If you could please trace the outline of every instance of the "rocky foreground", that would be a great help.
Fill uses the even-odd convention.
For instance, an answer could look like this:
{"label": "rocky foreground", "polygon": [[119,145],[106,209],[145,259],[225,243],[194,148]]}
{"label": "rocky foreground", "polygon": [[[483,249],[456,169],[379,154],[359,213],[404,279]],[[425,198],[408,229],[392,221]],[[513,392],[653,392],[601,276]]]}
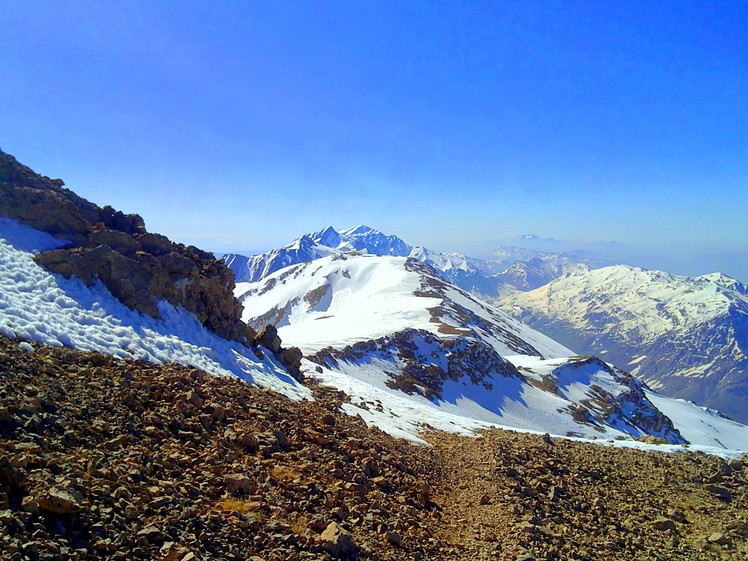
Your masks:
{"label": "rocky foreground", "polygon": [[211,377],[200,371],[173,365],[160,366],[0,338],[0,560],[140,559],[189,560],[400,559],[592,560],[603,559],[748,559],[748,465],[748,457],[727,463],[702,453],[668,454],[618,449],[496,430],[476,439],[438,433],[428,435],[432,447],[415,446],[390,437],[337,410],[343,395],[325,387],[315,387],[316,402],[295,403],[236,379]]}

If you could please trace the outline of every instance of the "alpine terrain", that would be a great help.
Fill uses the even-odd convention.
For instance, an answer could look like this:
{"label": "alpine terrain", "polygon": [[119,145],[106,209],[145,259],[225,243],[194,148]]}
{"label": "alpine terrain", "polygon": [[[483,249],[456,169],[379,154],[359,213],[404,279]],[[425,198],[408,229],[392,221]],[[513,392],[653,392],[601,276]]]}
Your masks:
{"label": "alpine terrain", "polygon": [[666,395],[685,399],[714,408],[742,422],[748,421],[748,289],[734,279],[718,273],[695,277],[678,276],[656,271],[620,265],[593,270],[581,266],[544,286],[532,291],[506,294],[496,303],[504,310],[579,352],[595,354],[629,371]]}
{"label": "alpine terrain", "polygon": [[441,560],[496,559],[502,561],[611,559],[744,560],[748,554],[748,427],[679,399],[665,398],[625,372],[592,356],[582,356],[450,283],[429,264],[410,257],[413,250],[368,229],[326,233],[288,257],[291,262],[311,247],[339,248],[336,236],[367,240],[293,265],[265,271],[259,281],[235,283],[231,269],[211,254],[147,231],[142,217],[93,204],[0,151],[0,558],[11,561],[158,560],[164,561]]}
{"label": "alpine terrain", "polygon": [[[498,425],[571,436],[622,438],[655,436],[673,444],[689,442],[713,446],[742,446],[747,435],[737,424],[688,404],[665,401],[630,375],[593,357],[577,357],[572,351],[443,280],[430,265],[402,257],[338,254],[283,269],[256,283],[237,283],[236,294],[244,306],[243,319],[251,326],[273,323],[284,340],[300,348],[307,358],[302,367],[306,375],[345,391],[352,399],[344,408],[395,434],[417,438],[422,424],[443,430],[466,430],[482,426]],[[673,414],[672,419],[654,404],[656,400]],[[679,420],[694,415],[697,425]]]}
{"label": "alpine terrain", "polygon": [[388,235],[367,226],[360,225],[355,227],[337,231],[330,226],[317,233],[303,235],[287,246],[249,257],[238,254],[224,254],[224,260],[234,272],[237,282],[257,282],[275,271],[289,266],[314,260],[329,255],[354,252],[385,256],[410,257],[430,265],[447,281],[486,300],[493,300],[508,287],[529,290],[540,286],[561,275],[575,264],[586,263],[591,266],[604,266],[605,262],[584,252],[548,252],[509,246],[502,246],[494,250],[484,259],[478,259],[454,252],[442,253],[418,246],[411,246],[396,236]]}

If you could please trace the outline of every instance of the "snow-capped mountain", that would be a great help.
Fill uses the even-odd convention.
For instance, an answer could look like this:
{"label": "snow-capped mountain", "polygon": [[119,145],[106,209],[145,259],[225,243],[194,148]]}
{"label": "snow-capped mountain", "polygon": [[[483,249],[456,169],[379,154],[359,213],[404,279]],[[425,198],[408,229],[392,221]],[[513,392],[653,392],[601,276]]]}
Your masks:
{"label": "snow-capped mountain", "polygon": [[696,277],[684,277],[656,271],[620,265],[594,270],[581,266],[535,291],[506,294],[497,304],[503,309],[579,352],[596,354],[633,373],[661,392],[715,408],[742,422],[748,421],[748,292],[745,286],[730,277],[717,273]]}
{"label": "snow-capped mountain", "polygon": [[276,271],[289,266],[321,258],[336,253],[358,252],[376,255],[407,256],[430,265],[447,281],[490,302],[510,287],[522,290],[531,290],[555,279],[577,264],[583,263],[595,268],[613,264],[584,251],[560,252],[549,252],[510,246],[502,246],[495,249],[483,259],[472,258],[456,252],[441,253],[422,247],[409,245],[399,238],[362,225],[339,231],[329,227],[317,233],[305,234],[287,246],[249,257],[237,254],[227,254],[222,257],[234,272],[237,282],[256,282]]}
{"label": "snow-capped mountain", "polygon": [[287,246],[249,257],[237,254],[227,254],[222,257],[228,266],[234,271],[236,282],[256,282],[276,271],[289,266],[310,261],[333,254],[355,251],[380,255],[407,256],[413,248],[395,236],[389,236],[371,228],[362,225],[339,231],[329,226],[319,232],[303,235]]}
{"label": "snow-capped mountain", "polygon": [[[654,405],[645,386],[626,373],[592,357],[576,357],[563,346],[448,283],[429,265],[407,258],[338,254],[281,270],[256,283],[238,283],[235,293],[245,306],[243,319],[252,325],[274,322],[283,340],[302,349],[306,355],[305,374],[344,391],[352,398],[345,409],[393,433],[414,437],[424,425],[445,430],[469,430],[492,424],[564,435],[628,438],[654,434],[674,444],[687,441],[674,422]],[[717,446],[721,435],[724,447],[748,442],[748,435],[738,424],[685,403],[684,407],[708,428],[704,443]]]}
{"label": "snow-capped mountain", "polygon": [[483,261],[471,258],[458,253],[440,253],[421,247],[411,246],[396,236],[388,235],[367,226],[360,225],[355,227],[338,231],[330,226],[319,232],[303,235],[287,246],[249,257],[236,254],[228,254],[223,257],[227,265],[234,271],[236,282],[255,282],[282,268],[335,254],[356,252],[384,256],[409,256],[420,261],[427,263],[436,269],[442,277],[466,290],[479,293],[488,298],[497,296],[501,280],[492,277]]}

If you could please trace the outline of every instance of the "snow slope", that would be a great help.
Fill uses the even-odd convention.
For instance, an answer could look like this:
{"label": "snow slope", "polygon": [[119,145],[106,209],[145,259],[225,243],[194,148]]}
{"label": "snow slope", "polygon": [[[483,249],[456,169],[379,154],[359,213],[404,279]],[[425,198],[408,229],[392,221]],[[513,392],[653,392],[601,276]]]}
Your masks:
{"label": "snow slope", "polygon": [[[340,254],[283,269],[256,283],[238,283],[235,293],[245,306],[243,319],[256,328],[267,322],[275,323],[284,342],[300,347],[307,356],[303,366],[306,375],[342,390],[352,398],[345,409],[394,434],[416,438],[424,425],[443,430],[468,432],[482,426],[498,426],[572,436],[623,440],[655,434],[676,445],[687,441],[648,396],[648,388],[629,375],[595,358],[568,358],[575,353],[442,280],[430,266],[407,258]],[[748,448],[748,427],[736,424],[719,440],[709,435],[701,439],[705,445],[720,448]],[[699,409],[698,420],[709,431],[714,414]],[[679,423],[686,428],[699,425],[690,421]]]}
{"label": "snow slope", "polygon": [[[462,336],[473,328],[501,354],[516,354],[521,351],[546,357],[567,356],[573,353],[562,345],[514,320],[509,315],[481,302],[465,292],[441,280],[433,269],[421,263],[401,257],[384,257],[369,255],[348,256],[338,255],[284,269],[257,283],[237,283],[235,293],[244,306],[243,321],[258,328],[265,323],[275,323],[283,340],[287,340],[307,354],[316,352],[327,346],[353,343],[373,339],[409,328],[425,330],[447,338]],[[463,318],[471,315],[484,324],[477,327]]]}
{"label": "snow slope", "polygon": [[650,386],[671,396],[684,398],[719,410],[743,422],[748,420],[748,292],[743,284],[718,273],[697,277],[686,277],[650,270],[620,265],[594,270],[581,266],[547,285],[532,291],[504,295],[496,305],[531,325],[581,352],[599,355],[644,379]]}
{"label": "snow slope", "polygon": [[162,301],[158,305],[163,319],[158,320],[132,310],[122,304],[100,283],[89,288],[76,278],[68,279],[48,272],[33,261],[33,253],[58,247],[65,242],[3,217],[0,221],[0,333],[7,336],[25,338],[57,346],[66,346],[109,354],[116,357],[141,359],[159,363],[172,362],[201,369],[215,375],[235,375],[261,386],[270,388],[294,399],[311,398],[310,390],[296,382],[270,358],[259,360],[246,346],[220,338],[204,328],[192,314]]}

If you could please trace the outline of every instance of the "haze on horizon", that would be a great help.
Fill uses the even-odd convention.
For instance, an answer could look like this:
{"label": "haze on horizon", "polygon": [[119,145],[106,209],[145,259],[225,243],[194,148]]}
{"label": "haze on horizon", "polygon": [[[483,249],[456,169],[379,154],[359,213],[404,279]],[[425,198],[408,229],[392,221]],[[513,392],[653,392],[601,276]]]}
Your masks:
{"label": "haze on horizon", "polygon": [[40,173],[64,179],[68,187],[94,202],[143,215],[150,230],[215,251],[259,250],[286,244],[302,233],[363,223],[433,249],[468,251],[487,242],[527,232],[579,242],[613,240],[659,252],[680,251],[689,259],[726,252],[748,271],[748,95],[748,4],[736,1],[703,4],[675,2],[515,2],[472,4],[457,2],[276,3],[72,2],[3,3],[0,8],[4,31],[0,38],[0,147]]}

